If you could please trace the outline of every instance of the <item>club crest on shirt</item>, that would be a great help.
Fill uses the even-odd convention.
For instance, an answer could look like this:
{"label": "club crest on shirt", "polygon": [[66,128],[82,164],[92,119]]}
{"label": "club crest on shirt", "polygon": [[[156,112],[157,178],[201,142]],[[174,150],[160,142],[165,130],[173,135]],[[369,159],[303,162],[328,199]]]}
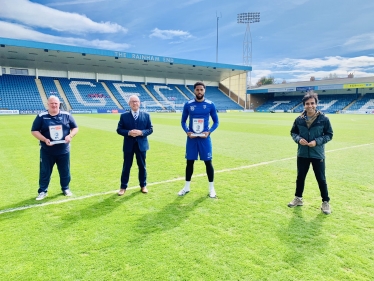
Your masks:
{"label": "club crest on shirt", "polygon": [[206,105],[203,105],[203,109],[206,109]]}
{"label": "club crest on shirt", "polygon": [[193,111],[194,111],[194,107],[196,106],[190,106],[190,110]]}

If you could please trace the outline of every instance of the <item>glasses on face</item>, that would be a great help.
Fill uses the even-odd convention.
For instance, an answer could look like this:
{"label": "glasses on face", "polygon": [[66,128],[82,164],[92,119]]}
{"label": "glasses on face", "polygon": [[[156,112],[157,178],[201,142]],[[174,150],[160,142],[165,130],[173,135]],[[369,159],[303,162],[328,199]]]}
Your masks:
{"label": "glasses on face", "polygon": [[306,102],[305,105],[307,106],[311,105],[315,105],[315,102]]}

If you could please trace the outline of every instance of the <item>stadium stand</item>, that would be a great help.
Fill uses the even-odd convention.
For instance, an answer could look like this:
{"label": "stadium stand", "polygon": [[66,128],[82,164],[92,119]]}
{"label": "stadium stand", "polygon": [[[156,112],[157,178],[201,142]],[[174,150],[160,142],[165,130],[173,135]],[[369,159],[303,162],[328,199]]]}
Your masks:
{"label": "stadium stand", "polygon": [[194,99],[195,96],[194,95],[185,85],[176,85],[179,89],[180,90],[184,93],[184,95],[188,97],[189,100]]}
{"label": "stadium stand", "polygon": [[[131,110],[127,102],[130,95],[136,94],[140,96],[142,103],[142,108],[148,111],[169,110],[182,110],[184,103],[190,99],[194,99],[193,86],[189,86],[173,84],[148,83],[145,85],[139,82],[103,80],[97,83],[94,79],[62,78],[57,78],[41,76],[40,80],[47,97],[54,94],[63,101],[54,81],[58,80],[67,99],[73,110],[101,110],[110,111],[119,109],[118,106],[122,106],[126,110]],[[0,109],[32,111],[45,109],[42,99],[37,87],[34,75],[18,75],[2,74],[0,78]],[[333,94],[319,95],[319,102],[318,109],[327,113],[336,113],[344,110],[357,111],[374,110],[374,93],[368,93],[362,96],[358,94]],[[274,96],[254,110],[258,112],[301,112],[303,108],[301,96]],[[206,86],[206,98],[211,100],[215,103],[217,110],[242,110],[243,108],[228,97],[216,87]],[[107,93],[106,85],[111,93]]]}
{"label": "stadium stand", "polygon": [[128,104],[128,100],[131,95],[138,95],[141,101],[141,108],[147,107],[147,111],[163,110],[160,104],[155,102],[154,100],[142,86],[140,82],[126,82],[112,81],[104,80],[103,82],[106,84],[115,97],[123,107],[123,108],[127,110],[131,110]]}
{"label": "stadium stand", "polygon": [[169,85],[152,83],[148,83],[146,86],[147,88],[156,99],[165,105],[165,109],[170,110],[182,110],[184,104],[187,100],[187,98],[180,93],[176,88],[175,85]]}
{"label": "stadium stand", "polygon": [[[280,112],[287,112],[291,111],[296,112],[301,112],[305,109],[301,101],[303,96],[278,96],[268,100],[263,104],[256,108],[256,112],[271,112],[275,111]],[[350,104],[355,101],[357,94],[335,94],[333,95],[319,95],[319,103],[317,109],[327,113],[334,113],[338,112],[342,110]]]}
{"label": "stadium stand", "polygon": [[45,110],[45,107],[43,103],[39,92],[36,85],[34,76],[14,75],[4,74],[0,76],[0,109],[17,110]]}
{"label": "stadium stand", "polygon": [[[236,103],[218,89],[218,87],[208,86],[206,86],[206,90],[205,95],[206,99],[213,101],[215,105],[217,110],[243,110],[243,107]],[[193,91],[193,86],[188,86],[189,90]]]}
{"label": "stadium stand", "polygon": [[60,78],[58,79],[69,102],[71,106],[74,110],[117,110],[118,108],[114,102],[104,88],[101,83],[88,79],[74,79]]}
{"label": "stadium stand", "polygon": [[[47,98],[52,95],[58,96],[63,103],[63,99],[59,93],[54,80],[58,80],[67,99],[70,105],[73,110],[115,110],[119,108],[100,82],[104,82],[120,105],[126,110],[130,109],[127,102],[130,95],[135,94],[140,96],[142,103],[142,107],[145,107],[147,111],[165,110],[181,110],[186,101],[194,98],[193,89],[188,90],[185,85],[177,85],[171,84],[167,85],[158,83],[148,83],[147,85],[137,82],[125,82],[105,80],[98,82],[92,79],[77,79],[57,78],[41,76],[39,78],[46,94]],[[0,78],[0,108],[4,109],[33,110],[43,110],[45,109],[39,92],[36,85],[34,76],[14,75],[2,75]],[[215,87],[208,86],[207,91],[208,99],[213,100],[216,105],[217,110],[236,109],[243,109]]]}
{"label": "stadium stand", "polygon": [[353,111],[361,111],[370,110],[374,110],[374,93],[368,93],[358,99],[357,102],[356,102],[348,108],[348,110]]}
{"label": "stadium stand", "polygon": [[[335,113],[341,110],[342,110],[355,100],[358,96],[355,94],[336,94],[332,95],[319,95],[319,100],[317,108],[319,110],[326,113]],[[297,106],[294,110],[294,112],[302,112],[304,108],[303,104],[301,102],[301,104]],[[299,100],[303,99],[299,96]]]}
{"label": "stadium stand", "polygon": [[64,101],[59,93],[54,81],[55,80],[58,78],[48,77],[39,77],[47,97],[47,98],[52,95],[57,96],[60,100],[62,102]]}
{"label": "stadium stand", "polygon": [[267,112],[278,111],[278,110],[286,112],[293,109],[295,107],[300,104],[300,102],[302,98],[302,96],[279,96],[271,99],[270,99],[263,104],[256,108],[257,113],[258,112]]}

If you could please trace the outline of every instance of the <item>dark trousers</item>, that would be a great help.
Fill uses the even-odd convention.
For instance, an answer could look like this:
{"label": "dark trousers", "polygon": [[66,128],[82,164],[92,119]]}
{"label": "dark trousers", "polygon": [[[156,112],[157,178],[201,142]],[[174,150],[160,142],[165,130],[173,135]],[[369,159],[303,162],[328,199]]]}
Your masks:
{"label": "dark trousers", "polygon": [[305,179],[309,170],[310,164],[311,163],[313,168],[316,180],[317,180],[320,191],[321,196],[323,201],[328,201],[329,203],[330,199],[328,195],[328,191],[325,174],[325,160],[323,159],[307,158],[297,157],[297,172],[296,189],[295,196],[302,197],[304,189],[305,183]]}
{"label": "dark trousers", "polygon": [[130,172],[133,162],[134,154],[136,155],[136,159],[139,171],[138,174],[139,183],[140,187],[145,187],[146,185],[146,179],[147,175],[146,168],[146,151],[140,151],[139,148],[138,143],[134,143],[132,151],[128,152],[124,152],[124,158],[121,179],[121,189],[127,189],[130,173]]}
{"label": "dark trousers", "polygon": [[[195,160],[188,160],[186,161],[185,180],[187,181],[191,181],[192,176],[194,168],[194,164]],[[214,180],[214,170],[211,159],[206,161],[204,161],[206,168],[206,172],[208,177],[208,181],[211,182],[215,181]]]}
{"label": "dark trousers", "polygon": [[56,163],[60,178],[60,183],[62,191],[69,189],[69,184],[71,179],[70,170],[70,153],[67,153],[59,155],[51,155],[44,150],[45,149],[40,149],[40,167],[39,182],[39,186],[38,193],[43,192],[47,192],[51,177],[54,166]]}

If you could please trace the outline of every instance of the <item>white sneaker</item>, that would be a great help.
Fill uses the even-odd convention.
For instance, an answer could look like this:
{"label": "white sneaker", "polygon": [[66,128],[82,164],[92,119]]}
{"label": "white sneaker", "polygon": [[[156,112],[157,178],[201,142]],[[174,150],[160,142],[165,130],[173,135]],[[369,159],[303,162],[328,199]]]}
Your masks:
{"label": "white sneaker", "polygon": [[42,200],[46,197],[47,197],[47,192],[40,192],[38,196],[37,195],[36,200],[39,200],[37,201]]}
{"label": "white sneaker", "polygon": [[74,194],[69,190],[71,189],[67,189],[63,191],[63,194],[66,196],[71,196]]}
{"label": "white sneaker", "polygon": [[209,192],[209,197],[212,198],[217,198],[217,196],[215,190],[213,190]]}
{"label": "white sneaker", "polygon": [[185,188],[184,188],[178,192],[178,196],[183,196],[190,192],[190,190],[185,190]]}

